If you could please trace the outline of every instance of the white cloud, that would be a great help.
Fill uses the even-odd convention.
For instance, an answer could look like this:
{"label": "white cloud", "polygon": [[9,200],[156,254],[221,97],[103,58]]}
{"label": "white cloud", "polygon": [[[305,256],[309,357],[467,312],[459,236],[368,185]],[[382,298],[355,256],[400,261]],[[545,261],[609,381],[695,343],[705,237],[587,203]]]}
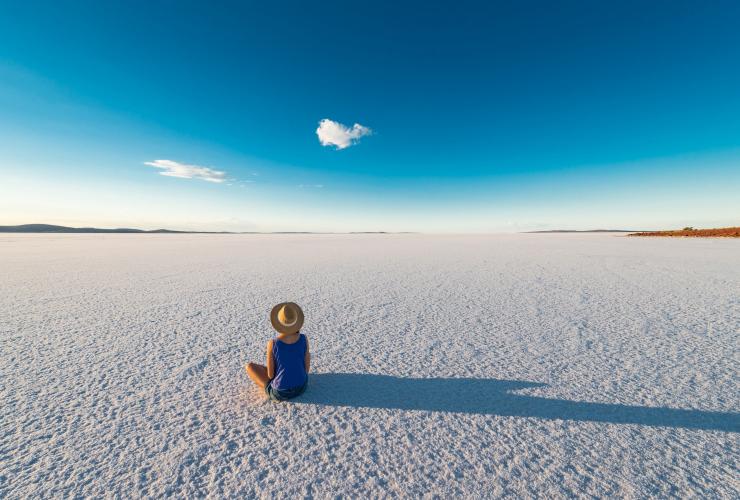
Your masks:
{"label": "white cloud", "polygon": [[357,143],[361,137],[372,134],[372,129],[356,123],[350,128],[340,123],[327,119],[322,119],[319,123],[319,127],[315,130],[320,142],[323,146],[335,146],[337,150],[346,148]]}
{"label": "white cloud", "polygon": [[216,183],[223,183],[226,179],[226,172],[215,170],[208,167],[184,164],[170,160],[153,160],[155,161],[145,162],[146,165],[161,169],[160,175],[189,179],[194,178]]}
{"label": "white cloud", "polygon": [[322,188],[325,186],[322,184],[299,184],[298,187],[303,189],[304,188]]}

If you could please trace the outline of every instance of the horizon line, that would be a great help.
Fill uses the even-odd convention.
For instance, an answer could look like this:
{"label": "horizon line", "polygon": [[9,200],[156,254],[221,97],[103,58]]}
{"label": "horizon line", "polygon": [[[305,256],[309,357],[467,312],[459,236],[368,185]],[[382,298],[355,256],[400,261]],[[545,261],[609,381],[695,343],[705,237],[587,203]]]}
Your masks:
{"label": "horizon line", "polygon": [[[0,233],[67,233],[78,234],[83,233],[152,234],[438,234],[433,232],[415,231],[387,231],[383,230],[371,231],[315,231],[307,230],[257,231],[218,231],[196,230],[178,230],[162,228],[152,229],[143,229],[127,227],[116,227],[112,228],[88,226],[76,227],[42,223],[29,223],[31,224],[8,225],[0,226]],[[596,228],[594,229],[560,229],[517,231],[494,231],[469,234],[526,234],[549,233],[628,233],[646,231],[642,229],[610,229]],[[461,234],[459,233],[438,233],[442,234]]]}

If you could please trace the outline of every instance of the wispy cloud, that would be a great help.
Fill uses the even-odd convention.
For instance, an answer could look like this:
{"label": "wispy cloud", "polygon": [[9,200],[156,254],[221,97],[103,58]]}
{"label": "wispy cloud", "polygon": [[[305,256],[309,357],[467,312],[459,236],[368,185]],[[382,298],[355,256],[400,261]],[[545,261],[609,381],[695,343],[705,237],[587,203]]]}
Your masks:
{"label": "wispy cloud", "polygon": [[299,184],[298,187],[303,189],[304,188],[322,188],[325,186],[322,184]]}
{"label": "wispy cloud", "polygon": [[329,119],[322,119],[319,123],[316,133],[322,146],[335,146],[337,150],[344,149],[357,143],[361,137],[373,134],[370,128],[356,123],[350,128],[343,124]]}
{"label": "wispy cloud", "polygon": [[161,169],[160,175],[180,178],[193,179],[199,179],[216,183],[222,183],[227,180],[226,172],[215,170],[211,168],[202,166],[185,164],[170,160],[166,160],[162,159],[145,162],[146,165]]}

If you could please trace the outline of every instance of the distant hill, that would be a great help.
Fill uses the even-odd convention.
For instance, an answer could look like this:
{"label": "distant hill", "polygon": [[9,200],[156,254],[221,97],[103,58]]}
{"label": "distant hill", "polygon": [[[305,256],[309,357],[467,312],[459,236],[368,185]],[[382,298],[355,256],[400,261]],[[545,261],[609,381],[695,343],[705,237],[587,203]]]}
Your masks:
{"label": "distant hill", "polygon": [[7,226],[0,226],[0,232],[11,233],[191,233],[187,231],[178,231],[165,229],[145,230],[130,228],[118,228],[110,229],[86,227],[78,228],[64,226],[44,224],[23,224],[25,225]]}
{"label": "distant hill", "polygon": [[[343,233],[320,233],[308,231],[285,231],[267,232],[263,233],[259,232],[231,232],[223,231],[219,232],[201,231],[181,231],[165,229],[146,230],[131,228],[115,228],[111,229],[101,228],[85,227],[79,228],[46,224],[23,224],[25,225],[5,226],[0,226],[0,233],[130,233],[161,234],[345,234]],[[398,233],[387,233],[382,231],[374,232],[348,233],[351,234],[411,234],[406,232]]]}
{"label": "distant hill", "polygon": [[572,230],[559,229],[555,230],[551,230],[529,231],[525,233],[632,233],[636,230],[612,229],[604,229],[582,230]]}
{"label": "distant hill", "polygon": [[733,237],[740,238],[740,227],[728,227],[726,228],[698,229],[690,228],[685,228],[681,230],[656,231],[650,232],[639,232],[628,235],[631,236],[664,237]]}

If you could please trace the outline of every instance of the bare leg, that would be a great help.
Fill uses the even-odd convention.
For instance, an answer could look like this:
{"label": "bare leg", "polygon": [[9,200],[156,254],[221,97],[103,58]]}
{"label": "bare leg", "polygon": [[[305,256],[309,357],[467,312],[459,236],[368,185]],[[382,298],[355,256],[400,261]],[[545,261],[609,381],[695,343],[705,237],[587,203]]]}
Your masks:
{"label": "bare leg", "polygon": [[247,373],[250,378],[260,387],[264,389],[269,381],[266,367],[262,365],[249,362],[245,367]]}

